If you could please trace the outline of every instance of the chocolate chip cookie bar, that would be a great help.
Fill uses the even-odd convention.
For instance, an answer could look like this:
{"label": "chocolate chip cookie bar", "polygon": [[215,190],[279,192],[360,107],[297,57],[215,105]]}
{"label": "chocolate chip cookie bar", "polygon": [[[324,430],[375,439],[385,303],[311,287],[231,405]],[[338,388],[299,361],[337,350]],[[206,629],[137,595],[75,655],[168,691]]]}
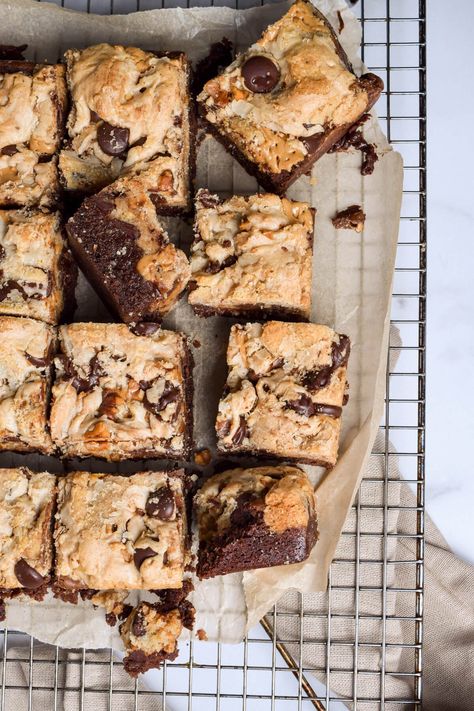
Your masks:
{"label": "chocolate chip cookie bar", "polygon": [[322,155],[375,103],[383,88],[382,81],[371,73],[357,78],[329,22],[308,0],[297,0],[281,19],[267,28],[260,39],[230,65],[223,73],[207,82],[198,98],[201,113],[213,134],[266,190],[281,194]]}
{"label": "chocolate chip cookie bar", "polygon": [[185,580],[181,591],[164,591],[158,603],[141,602],[134,608],[120,627],[120,633],[127,655],[124,659],[124,668],[133,677],[152,668],[158,668],[164,660],[174,660],[178,654],[177,641],[184,627],[192,629],[194,621],[194,609],[191,603],[184,599],[188,591],[187,584]]}
{"label": "chocolate chip cookie bar", "polygon": [[329,467],[336,463],[350,347],[349,338],[334,331],[326,326],[310,323],[288,323],[272,321],[264,325],[257,323],[232,326],[227,353],[229,371],[226,387],[220,402],[216,424],[218,447],[221,452],[247,453],[272,456]]}
{"label": "chocolate chip cookie bar", "polygon": [[63,313],[72,312],[74,304],[74,291],[77,273],[77,269],[62,234],[62,226],[59,214],[49,214],[29,209],[21,210],[0,210],[0,314],[31,317],[53,324],[57,324]]}
{"label": "chocolate chip cookie bar", "polygon": [[185,544],[187,532],[186,513],[183,489],[183,469],[175,472],[141,472],[127,476],[75,472],[61,478],[58,483],[58,506],[54,536],[56,550],[55,577],[55,592],[63,590],[66,594],[80,590],[117,590],[181,588],[186,557]]}
{"label": "chocolate chip cookie bar", "polygon": [[14,469],[0,469],[0,597],[9,597],[22,593],[37,599],[42,599],[47,589],[51,577],[53,556],[52,526],[53,512],[56,490],[56,480],[54,475],[46,472],[36,473],[24,467]]}
{"label": "chocolate chip cookie bar", "polygon": [[11,207],[36,206],[49,208],[55,205],[58,198],[59,186],[56,154],[63,136],[65,115],[67,104],[65,70],[62,65],[37,64],[19,59],[0,59],[0,207]]}
{"label": "chocolate chip cookie bar", "polygon": [[56,372],[50,419],[51,434],[54,442],[65,457],[99,457],[110,460],[154,458],[187,459],[192,441],[192,411],[191,360],[186,337],[182,334],[161,329],[157,324],[141,323],[136,325],[133,332],[123,324],[74,323],[59,328],[61,354],[55,360]]}
{"label": "chocolate chip cookie bar", "polygon": [[261,194],[244,197],[236,196],[224,201],[202,189],[196,198],[195,239],[192,247],[191,260],[192,279],[190,283],[189,302],[197,314],[206,316],[215,314],[250,317],[288,317],[300,320],[307,320],[310,314],[314,210],[306,203],[293,201],[270,194]]}
{"label": "chocolate chip cookie bar", "polygon": [[307,559],[317,539],[316,505],[314,490],[306,474],[295,466],[239,468],[217,474],[207,479],[195,498],[199,530],[198,575],[201,579],[236,572],[300,562]]}
{"label": "chocolate chip cookie bar", "polygon": [[170,310],[186,287],[190,274],[190,267],[186,255],[172,244],[157,214],[151,194],[140,174],[120,179],[94,196],[86,198],[79,209],[66,225],[70,245],[83,271],[95,289],[124,322],[159,321]]}
{"label": "chocolate chip cookie bar", "polygon": [[163,214],[174,213],[190,209],[190,187],[193,171],[194,158],[192,137],[195,133],[189,87],[190,79],[190,66],[185,55],[179,52],[157,54],[136,48],[100,44],[81,50],[73,49],[66,51],[67,78],[72,104],[67,126],[69,141],[60,154],[59,163],[65,189],[82,193],[95,192],[125,173],[141,173],[153,170],[147,178],[151,185],[150,197]]}
{"label": "chocolate chip cookie bar", "polygon": [[51,360],[54,353],[56,342],[55,330],[50,326],[35,319],[0,316],[0,451],[39,452],[50,455],[54,450],[47,422],[47,410],[51,376]]}

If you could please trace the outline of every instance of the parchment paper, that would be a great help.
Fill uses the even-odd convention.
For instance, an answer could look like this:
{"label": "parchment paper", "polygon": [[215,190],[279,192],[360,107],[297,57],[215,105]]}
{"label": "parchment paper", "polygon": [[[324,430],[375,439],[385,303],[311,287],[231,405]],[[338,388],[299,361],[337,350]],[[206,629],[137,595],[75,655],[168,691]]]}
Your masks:
{"label": "parchment paper", "polygon": [[[328,570],[343,524],[363,474],[382,415],[388,339],[389,312],[402,189],[402,163],[400,155],[390,148],[374,114],[363,130],[366,138],[376,144],[379,159],[371,176],[360,175],[361,154],[355,151],[326,155],[316,164],[311,177],[303,176],[288,192],[289,197],[310,202],[317,210],[315,235],[312,320],[329,325],[351,337],[352,353],[349,364],[350,400],[344,411],[340,458],[336,467],[327,474],[315,467],[305,467],[317,487],[320,538],[309,560],[302,564],[227,576],[201,583],[197,581],[193,599],[197,612],[196,629],[205,628],[209,639],[231,642],[240,642],[246,630],[260,619],[289,587],[305,591],[320,591],[326,588]],[[210,44],[226,36],[243,49],[255,40],[267,24],[281,16],[288,6],[284,3],[240,11],[224,8],[166,9],[113,17],[84,15],[41,2],[0,0],[1,21],[0,42],[11,44],[30,44],[32,58],[55,60],[66,48],[105,41],[135,45],[148,49],[183,49],[195,60],[207,55]],[[195,351],[195,446],[214,448],[214,423],[218,399],[226,376],[225,355],[230,321],[222,318],[197,319],[183,299],[164,324],[182,330],[202,344]],[[103,609],[93,610],[89,602],[71,606],[49,597],[42,603],[23,603],[17,599],[8,604],[7,621],[9,628],[26,632],[43,641],[66,647],[122,647],[117,630],[106,626]],[[205,139],[199,148],[197,184],[226,194],[255,192],[257,184],[212,138]],[[363,70],[358,55],[361,28],[343,0],[315,0],[315,4],[338,30],[340,13],[345,26],[339,37],[358,74]],[[82,278],[78,289],[79,307],[74,320],[108,320],[107,311]],[[351,204],[360,204],[367,216],[363,234],[333,228],[330,218]],[[63,470],[60,461],[40,456],[1,455],[0,466],[27,464],[35,469]],[[159,462],[112,465],[94,461],[77,465],[97,471],[132,471],[159,466]],[[190,227],[172,220],[170,231],[175,240],[185,246],[190,238]]]}

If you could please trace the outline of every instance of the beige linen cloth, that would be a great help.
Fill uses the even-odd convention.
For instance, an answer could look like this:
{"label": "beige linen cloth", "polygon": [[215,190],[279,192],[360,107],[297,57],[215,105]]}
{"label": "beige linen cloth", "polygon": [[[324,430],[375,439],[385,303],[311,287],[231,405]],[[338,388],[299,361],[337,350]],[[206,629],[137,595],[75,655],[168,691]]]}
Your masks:
{"label": "beige linen cloth", "polygon": [[[301,599],[299,593],[289,593],[277,604],[276,635],[296,661],[300,655],[300,639],[303,639],[302,657],[305,677],[311,685],[313,674],[326,684],[327,636],[331,631],[329,688],[350,708],[355,707],[351,699],[358,698],[363,709],[379,709],[379,703],[366,701],[384,695],[389,709],[413,708],[407,704],[413,697],[413,677],[404,675],[414,671],[414,648],[416,640],[415,622],[405,617],[415,617],[415,578],[416,540],[410,536],[416,532],[416,498],[407,484],[398,480],[396,454],[390,453],[388,471],[389,483],[384,482],[384,456],[372,456],[355,505],[349,516],[332,566],[329,592],[304,595],[304,617],[300,619]],[[423,708],[439,711],[474,709],[474,567],[456,557],[430,519],[426,517],[425,565],[424,570]],[[111,665],[111,652],[87,652],[85,668],[83,654],[75,652],[59,651],[56,700],[57,708],[65,711],[115,709],[126,711],[134,708],[136,693],[138,708],[145,711],[181,708],[171,695],[163,701],[162,693],[150,693],[142,681],[136,687],[123,670],[119,661]],[[6,666],[6,690],[4,711],[18,711],[29,708],[28,692],[19,687],[33,685],[32,708],[54,709],[55,649],[44,645],[18,648],[10,635]],[[178,670],[181,676],[175,678],[168,669],[168,689],[185,695],[190,678],[187,669]],[[193,689],[212,691],[216,684],[210,680],[208,688],[198,676],[207,673],[196,668],[193,673]],[[201,709],[214,708],[214,698],[196,698],[193,708]],[[381,592],[384,580],[384,526],[387,533],[385,577],[388,590],[385,600]],[[382,675],[381,646],[385,642],[385,670]],[[373,451],[383,451],[383,443],[379,441]],[[111,707],[108,691],[111,681],[113,690]],[[274,626],[275,618],[271,612],[266,619]],[[355,683],[353,669],[360,670]],[[285,666],[280,656],[276,666]],[[35,660],[32,668],[27,660],[31,657]],[[187,652],[180,661],[188,662]],[[330,631],[327,626],[330,606]],[[250,698],[246,708],[253,709]],[[82,677],[85,690],[81,695]],[[355,589],[359,592],[357,607]],[[307,701],[303,708],[312,708]],[[358,551],[360,564],[356,565]]]}

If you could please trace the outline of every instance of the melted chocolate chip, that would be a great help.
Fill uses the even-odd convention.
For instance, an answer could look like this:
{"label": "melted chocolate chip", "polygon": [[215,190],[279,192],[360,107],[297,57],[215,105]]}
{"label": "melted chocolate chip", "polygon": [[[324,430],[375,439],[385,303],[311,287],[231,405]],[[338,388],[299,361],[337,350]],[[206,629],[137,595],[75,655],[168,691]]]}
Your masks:
{"label": "melted chocolate chip", "polygon": [[342,334],[339,338],[339,343],[333,342],[332,347],[332,365],[333,369],[337,368],[347,363],[350,353],[350,340],[347,336]]}
{"label": "melted chocolate chip", "polygon": [[97,352],[91,359],[89,363],[89,372],[87,378],[82,378],[75,372],[73,377],[71,383],[78,393],[90,391],[99,384],[100,377],[106,374],[99,362]]}
{"label": "melted chocolate chip", "polygon": [[134,325],[130,330],[136,335],[139,336],[150,336],[156,333],[160,328],[160,324],[151,322],[140,322]]}
{"label": "melted chocolate chip", "polygon": [[10,145],[5,146],[0,150],[1,155],[11,156],[15,155],[18,151],[16,145],[12,144]]}
{"label": "melted chocolate chip", "polygon": [[105,121],[97,128],[97,140],[103,152],[112,156],[120,156],[127,150],[129,143],[129,130],[130,129],[118,126],[113,126]]}
{"label": "melted chocolate chip", "polygon": [[146,514],[151,517],[166,521],[171,519],[173,517],[175,510],[175,498],[172,491],[169,487],[165,486],[149,495],[146,505]]}
{"label": "melted chocolate chip", "polygon": [[33,365],[38,368],[42,368],[47,366],[51,363],[51,358],[48,356],[42,358],[38,358],[32,355],[27,352],[25,352],[25,358]]}
{"label": "melted chocolate chip", "polygon": [[155,557],[157,554],[150,546],[145,548],[140,548],[136,549],[133,557],[135,566],[139,570],[144,561],[149,558]]}
{"label": "melted chocolate chip", "polygon": [[132,625],[132,632],[136,637],[140,637],[146,635],[146,626],[145,619],[142,613],[138,610],[133,620]]}
{"label": "melted chocolate chip", "polygon": [[15,576],[16,576],[21,586],[27,589],[35,589],[41,586],[45,582],[45,578],[22,558],[21,558],[16,563],[14,567]]}
{"label": "melted chocolate chip", "polygon": [[241,414],[238,427],[232,438],[232,443],[237,446],[240,446],[245,438],[249,436],[249,430],[247,426],[245,418]]}
{"label": "melted chocolate chip", "polygon": [[288,401],[286,407],[289,409],[293,410],[302,416],[309,417],[316,415],[325,415],[337,418],[341,416],[342,412],[342,407],[320,403],[314,403],[309,396],[302,394],[300,398],[297,400]]}
{"label": "melted chocolate chip", "polygon": [[345,335],[339,335],[339,343],[333,342],[331,350],[332,364],[324,367],[317,371],[310,371],[305,374],[302,381],[303,385],[311,392],[324,388],[328,385],[335,370],[343,365],[347,363],[350,353],[350,339]]}
{"label": "melted chocolate chip", "polygon": [[321,389],[327,386],[330,381],[333,371],[332,366],[327,366],[318,371],[311,371],[307,372],[303,378],[303,385],[311,392]]}
{"label": "melted chocolate chip", "polygon": [[280,76],[280,71],[276,64],[267,57],[260,55],[253,55],[246,60],[241,69],[245,85],[249,90],[255,93],[268,93],[272,91],[278,83]]}
{"label": "melted chocolate chip", "polygon": [[169,381],[165,381],[164,389],[162,394],[157,402],[151,402],[148,398],[147,392],[145,391],[143,402],[144,407],[153,414],[157,414],[166,408],[169,404],[177,402],[180,397],[180,389]]}

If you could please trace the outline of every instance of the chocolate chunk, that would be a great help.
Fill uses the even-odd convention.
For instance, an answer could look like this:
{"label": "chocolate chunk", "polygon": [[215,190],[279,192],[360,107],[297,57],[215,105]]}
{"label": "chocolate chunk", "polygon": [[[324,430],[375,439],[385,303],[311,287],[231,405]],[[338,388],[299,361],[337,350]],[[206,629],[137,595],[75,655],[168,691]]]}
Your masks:
{"label": "chocolate chunk", "polygon": [[20,558],[16,563],[14,567],[14,573],[22,587],[29,589],[35,589],[41,586],[45,582],[45,578],[41,574],[28,564],[24,558]]}
{"label": "chocolate chunk", "polygon": [[304,416],[309,417],[315,414],[314,408],[314,404],[310,397],[302,393],[300,399],[287,401],[286,408],[293,410],[299,414]]}
{"label": "chocolate chunk", "polygon": [[249,430],[247,426],[245,418],[241,414],[240,416],[239,425],[237,429],[232,438],[232,443],[237,446],[240,446],[245,438],[249,436]]}
{"label": "chocolate chunk", "polygon": [[78,393],[92,391],[99,383],[100,377],[105,375],[105,372],[99,362],[98,357],[98,352],[91,359],[89,363],[89,372],[87,378],[82,378],[75,373],[72,379],[71,383]]}
{"label": "chocolate chunk", "polygon": [[146,626],[145,619],[143,615],[140,610],[138,610],[133,620],[132,625],[132,632],[136,637],[140,637],[146,635]]}
{"label": "chocolate chunk", "polygon": [[303,385],[311,392],[321,389],[325,387],[329,384],[333,371],[332,366],[327,366],[318,371],[310,371],[304,375],[303,380]]}
{"label": "chocolate chunk", "polygon": [[370,118],[370,114],[364,114],[348,131],[345,135],[330,148],[329,153],[335,152],[348,151],[351,147],[361,151],[362,155],[361,172],[362,175],[369,175],[373,173],[374,167],[378,157],[375,146],[367,142],[361,132],[363,124]]}
{"label": "chocolate chunk", "polygon": [[359,205],[352,205],[347,208],[337,213],[332,219],[332,223],[336,229],[350,229],[354,230],[358,233],[361,233],[364,227],[365,220],[366,216],[362,209]]}
{"label": "chocolate chunk", "polygon": [[139,322],[129,329],[136,335],[139,336],[150,336],[157,332],[161,328],[160,324],[151,322]]}
{"label": "chocolate chunk", "polygon": [[169,381],[165,381],[164,389],[162,394],[156,403],[149,401],[146,390],[143,400],[143,404],[146,409],[156,415],[167,407],[169,404],[177,402],[180,398],[180,389]]}
{"label": "chocolate chunk", "polygon": [[104,153],[113,156],[120,156],[127,150],[129,143],[129,130],[130,129],[118,126],[113,126],[105,121],[97,128],[97,140]]}
{"label": "chocolate chunk", "polygon": [[280,76],[280,70],[274,62],[266,56],[260,55],[253,55],[246,60],[241,69],[245,85],[249,90],[255,93],[268,93],[272,91],[278,83]]}
{"label": "chocolate chunk", "polygon": [[136,549],[133,557],[135,566],[139,570],[144,561],[149,558],[155,557],[157,554],[150,546],[145,548],[140,548]]}
{"label": "chocolate chunk", "polygon": [[173,492],[167,485],[150,494],[146,504],[146,514],[151,517],[166,521],[171,519],[173,517],[175,510],[175,498]]}
{"label": "chocolate chunk", "polygon": [[3,147],[0,152],[1,155],[12,156],[18,152],[16,145],[12,144]]}
{"label": "chocolate chunk", "polygon": [[36,367],[41,368],[45,367],[49,365],[51,361],[51,357],[47,356],[43,358],[38,358],[34,356],[33,356],[27,352],[25,352],[25,357],[30,363]]}
{"label": "chocolate chunk", "polygon": [[24,60],[23,54],[29,45],[25,44],[17,46],[13,45],[6,45],[2,44],[0,47],[0,60]]}
{"label": "chocolate chunk", "polygon": [[339,343],[333,342],[332,347],[332,358],[333,370],[348,362],[348,360],[350,353],[350,340],[347,335],[341,334],[339,337]]}

